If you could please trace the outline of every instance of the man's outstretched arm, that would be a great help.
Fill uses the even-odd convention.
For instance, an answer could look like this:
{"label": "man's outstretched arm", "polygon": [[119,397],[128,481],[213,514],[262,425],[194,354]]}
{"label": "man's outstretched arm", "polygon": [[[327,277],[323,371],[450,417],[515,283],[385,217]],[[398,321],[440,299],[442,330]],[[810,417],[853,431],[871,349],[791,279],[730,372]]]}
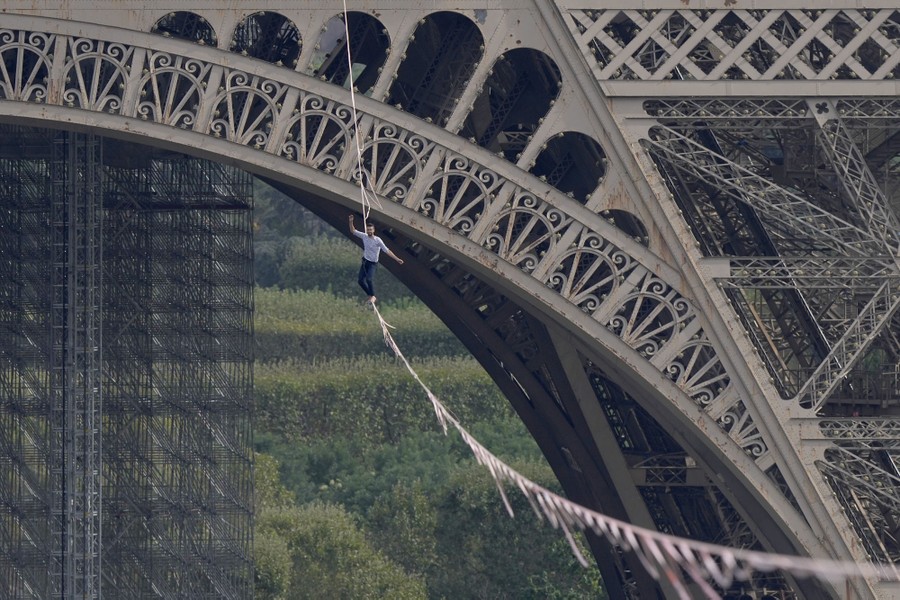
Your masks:
{"label": "man's outstretched arm", "polygon": [[404,263],[403,259],[402,259],[395,254],[389,249],[385,247],[385,250],[388,255],[400,264],[402,265]]}

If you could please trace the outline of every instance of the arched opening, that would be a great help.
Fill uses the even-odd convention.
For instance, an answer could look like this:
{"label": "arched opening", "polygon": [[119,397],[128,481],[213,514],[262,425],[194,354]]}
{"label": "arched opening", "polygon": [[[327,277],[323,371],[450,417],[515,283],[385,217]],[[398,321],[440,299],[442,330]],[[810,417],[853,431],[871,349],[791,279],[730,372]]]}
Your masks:
{"label": "arched opening", "polygon": [[418,116],[441,124],[446,123],[484,51],[482,35],[473,22],[459,14],[448,12],[437,12],[423,19],[413,35],[397,72],[397,78],[391,87],[386,101]]}
{"label": "arched opening", "polygon": [[295,66],[302,47],[300,34],[293,22],[278,13],[262,11],[250,15],[236,27],[231,46],[232,51],[278,65],[284,65]]}
{"label": "arched opening", "polygon": [[[380,70],[387,56],[390,41],[386,30],[378,20],[371,16],[361,12],[348,12],[345,27],[344,14],[338,15],[329,20],[324,27],[306,71],[310,75],[315,76],[349,89],[351,79],[360,93],[368,93],[377,80]],[[352,70],[347,59],[347,31],[349,31],[349,41]]]}
{"label": "arched opening", "polygon": [[494,153],[502,152],[505,158],[512,161],[524,149],[537,127],[541,118],[545,116],[561,88],[560,72],[553,60],[542,52],[528,48],[513,49],[501,56],[493,66],[481,93],[478,97],[459,134]]}
{"label": "arched opening", "polygon": [[581,132],[561,132],[547,142],[529,171],[562,192],[570,195],[583,203],[596,188],[604,176],[606,169],[606,156],[601,146],[594,140]]}
{"label": "arched opening", "polygon": [[186,11],[176,11],[168,14],[158,20],[150,31],[165,36],[197,42],[204,45],[217,46],[217,37],[213,28],[205,18],[192,12]]}

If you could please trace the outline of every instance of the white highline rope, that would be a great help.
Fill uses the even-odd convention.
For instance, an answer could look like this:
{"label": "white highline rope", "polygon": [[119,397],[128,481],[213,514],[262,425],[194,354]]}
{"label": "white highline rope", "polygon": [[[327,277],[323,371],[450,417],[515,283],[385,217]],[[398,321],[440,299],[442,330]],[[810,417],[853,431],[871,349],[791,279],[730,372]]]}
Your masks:
{"label": "white highline rope", "polygon": [[[365,231],[368,217],[370,213],[372,205],[381,208],[377,195],[371,188],[370,176],[363,167],[362,150],[360,145],[359,120],[357,113],[355,90],[355,82],[353,74],[353,65],[351,53],[349,25],[349,17],[346,0],[342,0],[343,4],[343,10],[345,38],[345,44],[347,57],[348,75],[354,131],[354,140],[357,156],[357,169],[360,186],[360,199],[363,224],[363,231]],[[369,186],[371,193],[365,188]]]}
{"label": "white highline rope", "polygon": [[627,551],[633,552],[650,575],[658,581],[664,580],[671,584],[683,600],[691,600],[684,574],[702,590],[708,600],[720,599],[711,582],[727,590],[734,581],[749,581],[752,572],[784,571],[800,577],[816,577],[825,581],[837,582],[856,577],[869,577],[885,581],[900,581],[900,575],[895,566],[811,558],[732,548],[673,536],[629,524],[584,507],[558,495],[528,479],[503,462],[478,442],[459,422],[424,383],[399,348],[390,331],[394,327],[386,322],[377,307],[373,304],[386,344],[403,363],[428,396],[444,434],[448,433],[448,423],[456,429],[473,453],[478,463],[486,467],[495,481],[506,509],[512,517],[514,512],[503,488],[504,481],[514,484],[528,500],[539,519],[546,518],[551,525],[562,530],[574,554],[582,565],[587,566],[588,562],[576,544],[572,534],[573,530],[590,531]]}

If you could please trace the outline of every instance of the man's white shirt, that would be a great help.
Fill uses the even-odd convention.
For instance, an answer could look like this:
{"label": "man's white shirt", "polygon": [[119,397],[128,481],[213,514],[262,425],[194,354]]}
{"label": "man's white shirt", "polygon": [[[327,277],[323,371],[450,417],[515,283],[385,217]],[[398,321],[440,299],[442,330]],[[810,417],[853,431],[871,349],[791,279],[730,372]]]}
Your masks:
{"label": "man's white shirt", "polygon": [[363,258],[371,262],[378,262],[379,256],[382,250],[386,251],[388,250],[382,239],[377,236],[369,237],[366,233],[354,229],[354,235],[362,240],[364,249]]}

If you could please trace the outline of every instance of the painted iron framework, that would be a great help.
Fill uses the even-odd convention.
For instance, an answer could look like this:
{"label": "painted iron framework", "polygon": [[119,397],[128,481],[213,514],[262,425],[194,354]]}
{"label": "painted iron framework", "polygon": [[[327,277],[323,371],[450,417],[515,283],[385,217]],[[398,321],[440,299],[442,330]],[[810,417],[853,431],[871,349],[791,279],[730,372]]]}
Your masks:
{"label": "painted iron framework", "polygon": [[[208,3],[192,12],[146,7],[136,0],[70,0],[65,14],[22,0],[9,0],[0,37],[0,113],[7,119],[59,120],[232,160],[280,183],[300,200],[341,225],[354,202],[359,167],[382,201],[381,228],[409,258],[401,277],[449,323],[514,401],[571,498],[632,522],[711,542],[857,560],[897,558],[898,486],[868,486],[873,477],[894,482],[899,450],[879,437],[896,429],[898,352],[896,211],[898,195],[897,79],[900,74],[900,12],[887,0],[829,2],[829,9],[809,9],[802,0],[727,2],[720,8],[663,0],[638,7],[578,0],[442,3],[393,2],[370,13],[352,5],[348,21],[353,67],[345,71],[339,1]],[[591,540],[605,579],[618,597],[677,596],[642,571],[632,557]],[[839,599],[846,591],[801,580],[771,581],[762,576],[722,593]],[[856,581],[851,591],[860,598],[892,597],[877,581]],[[359,88],[355,122],[347,89],[351,82]]]}
{"label": "painted iron framework", "polygon": [[0,512],[0,596],[12,598],[57,598],[150,597],[237,598],[249,596],[252,584],[250,557],[252,500],[251,471],[251,191],[247,174],[173,153],[145,152],[94,136],[4,127],[0,180],[3,210],[2,334],[0,338],[0,473],[4,511]]}

